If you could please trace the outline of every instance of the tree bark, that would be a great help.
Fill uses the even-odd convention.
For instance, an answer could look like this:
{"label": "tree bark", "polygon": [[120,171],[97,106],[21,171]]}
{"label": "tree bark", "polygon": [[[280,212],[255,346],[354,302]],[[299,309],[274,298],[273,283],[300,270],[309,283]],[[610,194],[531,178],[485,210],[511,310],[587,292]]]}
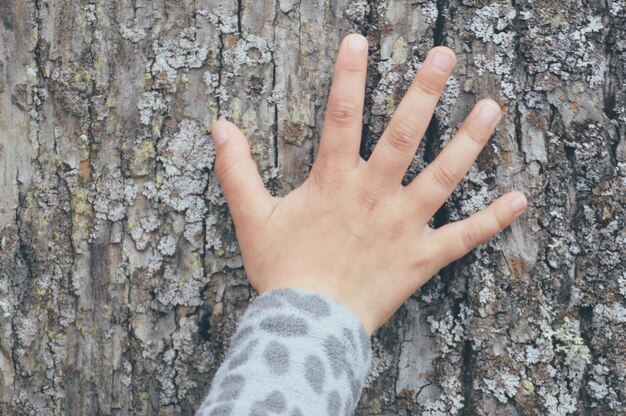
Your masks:
{"label": "tree bark", "polygon": [[626,413],[626,194],[626,3],[622,1],[481,0],[175,1],[0,0],[0,331],[0,413],[8,415],[191,414],[199,406],[222,359],[239,318],[255,292],[247,283],[227,207],[213,172],[214,151],[208,128],[220,116],[226,116],[245,130],[266,183],[275,194],[282,195],[305,180],[317,149],[335,56],[341,37],[356,30],[371,41],[362,157],[367,158],[429,48],[443,43],[456,51],[459,62],[406,178],[407,182],[438,154],[478,98],[494,97],[506,111],[498,129],[466,179],[433,219],[434,227],[466,217],[508,190],[523,190],[531,203],[527,213],[502,234],[442,271],[420,291],[374,336],[374,360],[369,381],[358,408],[357,415],[616,415]]}

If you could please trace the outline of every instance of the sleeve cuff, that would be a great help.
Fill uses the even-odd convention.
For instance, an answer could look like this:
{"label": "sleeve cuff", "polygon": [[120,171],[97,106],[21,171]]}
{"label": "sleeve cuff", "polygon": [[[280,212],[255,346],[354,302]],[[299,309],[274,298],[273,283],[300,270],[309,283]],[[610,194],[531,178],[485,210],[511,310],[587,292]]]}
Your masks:
{"label": "sleeve cuff", "polygon": [[[235,399],[231,408],[237,414],[255,409],[278,410],[276,398],[280,398],[279,407],[294,414],[309,415],[352,415],[357,404],[371,365],[371,341],[364,327],[354,313],[345,306],[323,295],[303,289],[283,288],[267,292],[252,301],[241,320],[238,329],[231,340],[229,352],[224,362],[216,374],[205,405],[210,403],[226,405],[225,397]],[[235,394],[225,394],[221,386],[234,377],[242,377]]]}

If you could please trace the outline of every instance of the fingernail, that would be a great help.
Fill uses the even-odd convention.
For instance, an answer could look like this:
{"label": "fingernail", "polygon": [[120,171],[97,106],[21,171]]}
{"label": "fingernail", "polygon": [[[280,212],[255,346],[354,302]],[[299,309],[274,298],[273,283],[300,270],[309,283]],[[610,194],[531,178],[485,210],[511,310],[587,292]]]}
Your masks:
{"label": "fingernail", "polygon": [[484,102],[479,111],[479,118],[486,124],[491,124],[495,122],[499,117],[501,113],[499,106],[496,104],[488,102]]}
{"label": "fingernail", "polygon": [[367,47],[367,43],[366,39],[362,36],[357,34],[353,34],[348,36],[348,49],[353,52],[359,52],[365,50]]}
{"label": "fingernail", "polygon": [[212,136],[214,141],[216,145],[219,145],[225,142],[228,138],[228,129],[224,123],[220,121],[216,122],[215,126],[213,127]]}
{"label": "fingernail", "polygon": [[527,201],[526,197],[522,194],[521,194],[516,197],[510,202],[510,205],[515,214],[520,213],[526,209],[527,205]]}
{"label": "fingernail", "polygon": [[432,58],[431,65],[435,68],[443,72],[448,72],[452,67],[454,63],[454,59],[450,54],[440,51],[436,51]]}

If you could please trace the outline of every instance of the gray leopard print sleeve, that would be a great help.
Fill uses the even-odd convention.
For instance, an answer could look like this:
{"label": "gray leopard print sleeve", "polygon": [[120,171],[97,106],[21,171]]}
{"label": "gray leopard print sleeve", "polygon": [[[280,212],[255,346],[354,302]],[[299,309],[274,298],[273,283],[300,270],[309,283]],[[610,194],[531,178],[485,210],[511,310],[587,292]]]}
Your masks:
{"label": "gray leopard print sleeve", "polygon": [[371,346],[370,339],[357,317],[346,307],[322,295],[301,289],[276,289],[260,296],[253,301],[245,312],[231,341],[230,350],[214,378],[210,390],[196,416],[241,416],[282,415],[295,416],[324,415],[337,416],[352,415],[361,393],[371,362]]}

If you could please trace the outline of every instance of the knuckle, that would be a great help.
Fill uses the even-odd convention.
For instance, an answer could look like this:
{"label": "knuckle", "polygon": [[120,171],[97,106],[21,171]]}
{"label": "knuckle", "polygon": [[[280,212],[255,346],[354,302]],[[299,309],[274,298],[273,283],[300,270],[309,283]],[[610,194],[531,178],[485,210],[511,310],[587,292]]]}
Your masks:
{"label": "knuckle", "polygon": [[397,219],[395,223],[394,222],[390,229],[390,234],[392,241],[397,241],[402,239],[409,234],[409,225],[406,220],[402,219]]}
{"label": "knuckle", "polygon": [[469,139],[478,144],[483,147],[487,141],[489,137],[485,132],[481,132],[470,126],[465,126],[464,129],[465,133]]}
{"label": "knuckle", "polygon": [[496,227],[498,232],[502,230],[508,226],[508,224],[504,218],[500,217],[497,213],[492,210],[494,209],[489,209],[488,211],[492,217],[493,218],[493,222]]}
{"label": "knuckle", "polygon": [[239,159],[232,157],[226,158],[219,159],[215,166],[215,171],[216,175],[221,182],[227,181],[229,176],[238,168],[240,161]]}
{"label": "knuckle", "polygon": [[363,222],[353,219],[348,219],[347,221],[343,221],[341,225],[348,235],[349,235],[356,241],[362,241],[368,238],[369,233],[370,235],[370,230],[365,226]]}
{"label": "knuckle", "polygon": [[311,170],[309,176],[309,182],[311,185],[319,190],[322,190],[327,188],[332,189],[336,184],[337,179],[341,175],[335,175],[332,167],[329,166],[330,164],[322,162],[320,163],[316,162]]}
{"label": "knuckle", "polygon": [[408,122],[404,120],[398,120],[391,124],[389,131],[389,143],[394,149],[402,151],[412,148],[417,140],[418,131]]}
{"label": "knuckle", "polygon": [[350,75],[361,75],[364,71],[364,67],[354,62],[350,62],[345,64],[340,68],[340,71],[346,73]]}
{"label": "knuckle", "polygon": [[348,100],[344,99],[339,99],[333,101],[329,107],[327,114],[330,120],[336,125],[342,127],[351,124],[359,115],[360,110],[358,105]]}
{"label": "knuckle", "polygon": [[465,248],[468,252],[483,242],[482,233],[480,229],[477,225],[470,222],[463,229],[461,237]]}
{"label": "knuckle", "polygon": [[430,248],[432,249],[420,250],[412,255],[411,266],[418,276],[418,287],[420,287],[430,279],[441,267],[443,257],[439,250],[437,250]]}
{"label": "knuckle", "polygon": [[433,171],[433,177],[436,183],[442,188],[447,191],[451,191],[455,188],[458,181],[458,177],[454,170],[448,162],[441,161],[441,163],[437,163]]}
{"label": "knuckle", "polygon": [[368,214],[374,212],[379,206],[382,200],[373,192],[364,190],[357,193],[357,200],[360,207]]}
{"label": "knuckle", "polygon": [[411,266],[414,270],[419,271],[427,270],[431,268],[432,264],[432,260],[431,256],[422,254],[418,254],[413,257],[413,258]]}
{"label": "knuckle", "polygon": [[423,77],[417,76],[414,81],[417,88],[426,94],[432,96],[437,97],[441,94],[442,90],[439,86],[427,81]]}

